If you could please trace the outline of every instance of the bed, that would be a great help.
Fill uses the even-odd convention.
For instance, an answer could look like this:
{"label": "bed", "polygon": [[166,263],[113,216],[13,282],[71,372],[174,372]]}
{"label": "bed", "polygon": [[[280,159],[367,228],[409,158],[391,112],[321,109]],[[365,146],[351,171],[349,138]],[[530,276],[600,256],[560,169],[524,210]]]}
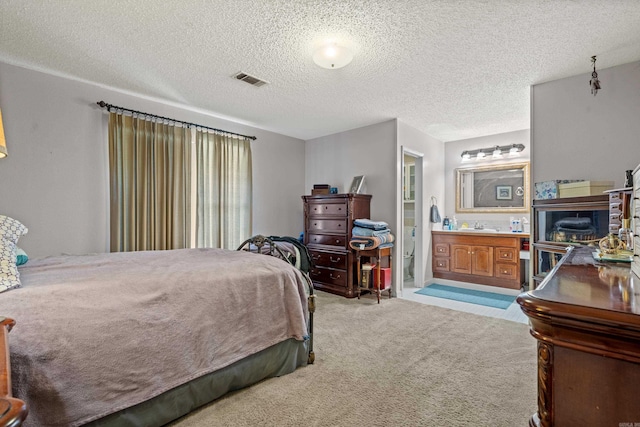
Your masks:
{"label": "bed", "polygon": [[[299,254],[286,253],[289,248],[261,235],[243,242],[238,251],[215,249],[189,249],[51,257],[29,262],[20,268],[21,287],[0,294],[0,348],[0,425],[49,426],[161,426],[231,391],[250,385],[269,377],[284,375],[313,361],[313,289],[307,275],[290,264]],[[15,323],[15,327],[9,337],[11,364],[8,369],[9,353],[6,343],[7,333]],[[253,250],[275,256],[266,256],[248,252]]]}

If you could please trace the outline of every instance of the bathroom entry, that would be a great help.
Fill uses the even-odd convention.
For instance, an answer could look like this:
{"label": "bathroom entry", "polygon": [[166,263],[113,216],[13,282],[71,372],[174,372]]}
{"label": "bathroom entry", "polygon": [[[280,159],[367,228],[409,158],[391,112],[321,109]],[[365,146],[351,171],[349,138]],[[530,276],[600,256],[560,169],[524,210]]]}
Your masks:
{"label": "bathroom entry", "polygon": [[423,282],[422,265],[422,196],[422,155],[403,148],[402,187],[402,197],[403,201],[402,212],[403,223],[402,236],[402,282],[399,289],[421,287]]}

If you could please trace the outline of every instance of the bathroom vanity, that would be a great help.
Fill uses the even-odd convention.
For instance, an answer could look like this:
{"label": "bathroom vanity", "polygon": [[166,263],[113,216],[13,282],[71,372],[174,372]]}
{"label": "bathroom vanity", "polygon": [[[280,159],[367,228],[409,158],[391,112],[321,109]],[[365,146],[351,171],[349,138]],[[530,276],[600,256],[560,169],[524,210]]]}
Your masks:
{"label": "bathroom vanity", "polygon": [[432,231],[432,266],[434,278],[438,278],[468,282],[513,289],[520,289],[525,281],[524,270],[521,266],[520,251],[522,240],[530,236],[526,233],[497,232],[470,229],[466,231],[462,230],[452,231]]}

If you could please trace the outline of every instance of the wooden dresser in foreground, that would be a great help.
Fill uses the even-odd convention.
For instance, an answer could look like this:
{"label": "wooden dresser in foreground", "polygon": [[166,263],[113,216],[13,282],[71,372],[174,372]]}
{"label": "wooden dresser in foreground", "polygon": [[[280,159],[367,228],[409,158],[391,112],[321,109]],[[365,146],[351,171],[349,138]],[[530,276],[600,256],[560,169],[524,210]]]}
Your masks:
{"label": "wooden dresser in foreground", "polygon": [[537,289],[518,296],[517,301],[530,320],[530,332],[538,341],[537,349],[538,409],[529,422],[530,427],[573,426],[589,427],[638,425],[640,421],[640,295],[640,279],[632,272],[628,263],[597,263],[592,256],[593,247],[574,247],[562,258]]}
{"label": "wooden dresser in foreground", "polygon": [[349,193],[347,194],[335,194],[303,196],[305,221],[304,243],[308,248],[313,264],[310,274],[314,288],[351,298],[357,297],[357,275],[355,263],[355,256],[349,246],[349,242],[351,238],[354,219],[370,218],[370,205],[371,195]]}

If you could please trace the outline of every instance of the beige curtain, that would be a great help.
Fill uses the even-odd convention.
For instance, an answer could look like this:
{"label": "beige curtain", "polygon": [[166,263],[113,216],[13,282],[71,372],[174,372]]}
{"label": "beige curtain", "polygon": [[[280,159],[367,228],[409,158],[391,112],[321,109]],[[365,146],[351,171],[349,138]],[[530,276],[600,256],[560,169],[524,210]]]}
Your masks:
{"label": "beige curtain", "polygon": [[191,200],[190,153],[191,147],[190,130],[179,126],[111,112],[109,116],[110,220],[110,244],[112,252],[186,248],[190,246],[190,206]]}
{"label": "beige curtain", "polygon": [[251,236],[252,212],[252,165],[250,140],[212,133],[198,129],[196,133],[197,193],[197,246],[236,249],[238,245]]}

